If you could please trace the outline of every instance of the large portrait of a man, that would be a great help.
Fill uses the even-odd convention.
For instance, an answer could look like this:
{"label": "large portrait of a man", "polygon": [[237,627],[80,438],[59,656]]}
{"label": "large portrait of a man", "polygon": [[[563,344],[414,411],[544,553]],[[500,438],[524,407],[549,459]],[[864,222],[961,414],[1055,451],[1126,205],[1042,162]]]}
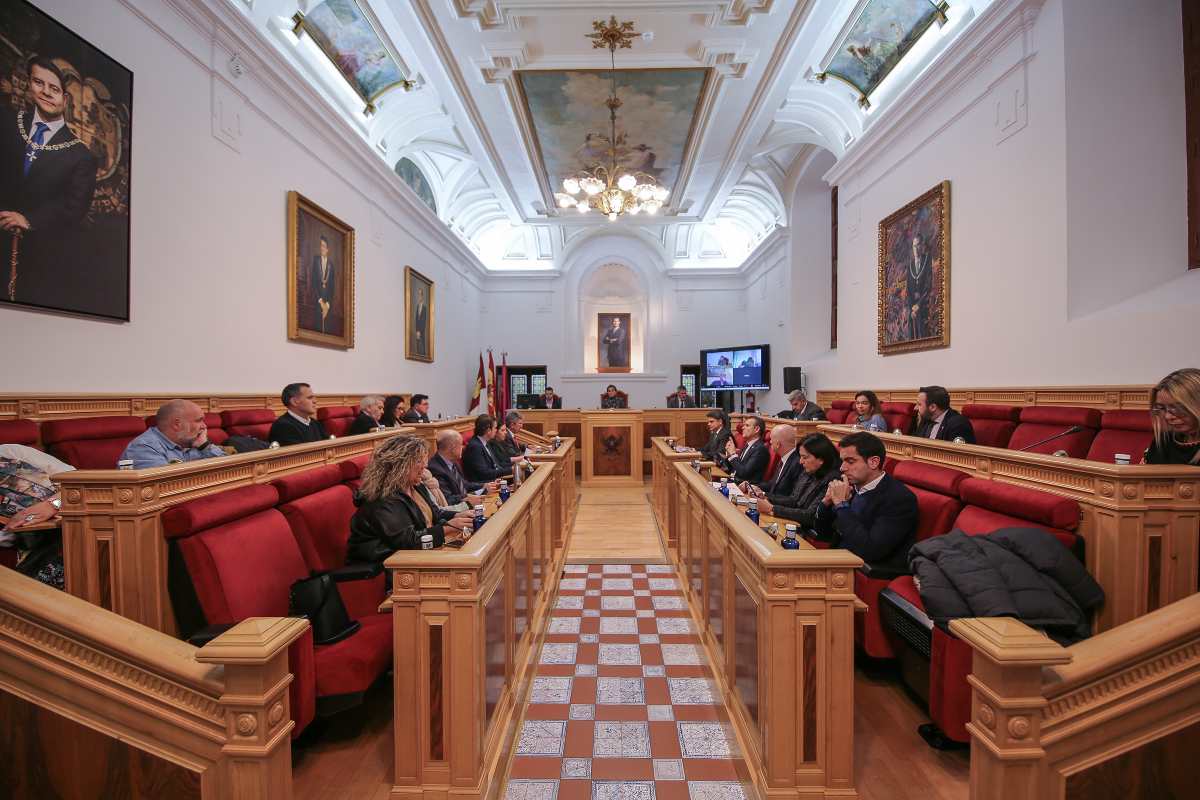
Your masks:
{"label": "large portrait of a man", "polygon": [[434,282],[408,265],[405,270],[405,291],[406,323],[405,352],[408,359],[432,363],[434,359],[434,316],[433,312],[434,292]]}
{"label": "large portrait of a man", "polygon": [[288,314],[288,339],[348,349],[354,346],[354,230],[295,191],[288,193],[288,262],[287,266]]}
{"label": "large portrait of a man", "polygon": [[132,128],[132,72],[24,0],[0,4],[0,172],[0,300],[6,303],[123,320],[129,320],[130,230],[130,147]]}
{"label": "large portrait of a man", "polygon": [[878,349],[881,354],[887,355],[949,346],[949,270],[950,266],[949,231],[949,181],[943,182],[882,221],[879,228],[879,274]]}
{"label": "large portrait of a man", "polygon": [[597,317],[598,343],[598,372],[631,372],[630,313],[599,313]]}

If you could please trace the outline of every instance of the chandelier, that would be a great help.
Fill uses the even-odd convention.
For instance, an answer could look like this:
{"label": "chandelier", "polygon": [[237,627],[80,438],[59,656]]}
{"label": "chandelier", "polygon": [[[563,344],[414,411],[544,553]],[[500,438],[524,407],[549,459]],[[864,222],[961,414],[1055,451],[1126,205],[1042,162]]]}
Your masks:
{"label": "chandelier", "polygon": [[662,207],[669,194],[669,190],[659,185],[654,177],[644,172],[627,169],[618,165],[618,155],[622,143],[618,141],[616,130],[617,111],[622,105],[616,91],[615,51],[618,47],[629,49],[636,34],[633,21],[618,22],[614,15],[607,24],[599,19],[593,22],[594,33],[588,35],[596,49],[606,48],[610,50],[610,81],[611,92],[605,103],[610,113],[610,135],[606,152],[608,163],[596,163],[562,180],[562,191],[555,194],[559,207],[563,209],[575,208],[581,214],[595,208],[613,221],[623,214],[635,215],[643,212],[652,215]]}

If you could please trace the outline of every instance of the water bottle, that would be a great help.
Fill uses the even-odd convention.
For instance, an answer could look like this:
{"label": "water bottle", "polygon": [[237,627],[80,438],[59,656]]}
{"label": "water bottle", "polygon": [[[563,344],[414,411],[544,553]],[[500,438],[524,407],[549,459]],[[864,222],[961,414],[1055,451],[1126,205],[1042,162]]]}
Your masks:
{"label": "water bottle", "polygon": [[691,466],[694,471],[698,473],[701,471],[700,464],[701,463],[699,459],[696,459],[691,462]]}
{"label": "water bottle", "polygon": [[508,482],[505,480],[501,480],[499,491],[499,502],[502,504],[510,498],[510,492],[508,486]]}
{"label": "water bottle", "polygon": [[790,523],[785,526],[785,536],[780,545],[785,549],[799,549],[799,541],[797,538],[798,526]]}
{"label": "water bottle", "polygon": [[330,434],[328,438],[331,440],[335,440],[337,438],[336,435],[332,434]]}
{"label": "water bottle", "polygon": [[513,483],[514,489],[519,488],[522,482],[523,472],[523,462],[519,462],[513,465]]}
{"label": "water bottle", "polygon": [[554,450],[558,450],[561,445],[561,437],[555,436],[553,439],[553,446]]}
{"label": "water bottle", "polygon": [[484,509],[482,504],[474,507],[474,516],[472,521],[473,529],[475,532],[479,531],[486,521]]}
{"label": "water bottle", "polygon": [[746,516],[749,517],[751,521],[757,525],[760,520],[760,514],[758,510],[758,500],[753,498],[749,500],[749,507],[746,512]]}
{"label": "water bottle", "polygon": [[134,470],[134,464],[133,460],[129,459],[122,459],[117,462],[117,470]]}
{"label": "water bottle", "polygon": [[728,478],[722,477],[720,480],[720,484],[719,491],[724,497],[728,498],[730,493],[728,483]]}
{"label": "water bottle", "polygon": [[425,550],[429,550],[433,549],[433,538],[431,534],[425,534],[421,536],[421,549]]}
{"label": "water bottle", "polygon": [[269,446],[269,449],[279,449],[281,445],[278,441],[272,441]]}

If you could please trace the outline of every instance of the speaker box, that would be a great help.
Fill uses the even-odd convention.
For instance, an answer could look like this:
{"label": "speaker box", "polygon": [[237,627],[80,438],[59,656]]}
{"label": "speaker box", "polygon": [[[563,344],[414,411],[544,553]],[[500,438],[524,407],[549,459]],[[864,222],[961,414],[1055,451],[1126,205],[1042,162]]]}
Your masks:
{"label": "speaker box", "polygon": [[789,393],[795,390],[803,390],[802,368],[798,367],[783,367],[784,391]]}

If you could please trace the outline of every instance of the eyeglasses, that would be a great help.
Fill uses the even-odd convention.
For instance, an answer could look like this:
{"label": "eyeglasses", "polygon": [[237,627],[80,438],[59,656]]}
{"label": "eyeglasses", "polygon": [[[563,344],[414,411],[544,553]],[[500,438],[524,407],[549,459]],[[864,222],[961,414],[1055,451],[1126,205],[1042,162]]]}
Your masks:
{"label": "eyeglasses", "polygon": [[1176,417],[1187,418],[1191,415],[1184,406],[1176,404],[1170,404],[1166,405],[1160,404],[1154,404],[1149,408],[1153,414],[1160,415],[1164,415],[1169,414]]}

